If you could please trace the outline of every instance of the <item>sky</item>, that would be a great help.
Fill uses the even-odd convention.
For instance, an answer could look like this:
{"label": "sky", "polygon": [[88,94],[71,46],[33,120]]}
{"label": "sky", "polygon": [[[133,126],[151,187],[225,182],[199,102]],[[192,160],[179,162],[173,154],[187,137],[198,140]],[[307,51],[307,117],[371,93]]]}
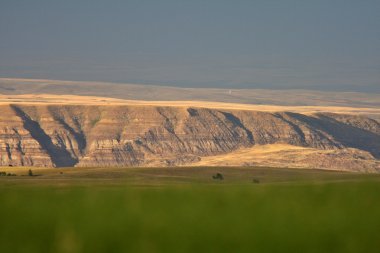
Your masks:
{"label": "sky", "polygon": [[380,92],[380,0],[246,0],[170,0],[106,0],[63,0],[0,0],[0,77],[12,77],[136,83],[191,87],[301,89],[334,90],[373,92]]}

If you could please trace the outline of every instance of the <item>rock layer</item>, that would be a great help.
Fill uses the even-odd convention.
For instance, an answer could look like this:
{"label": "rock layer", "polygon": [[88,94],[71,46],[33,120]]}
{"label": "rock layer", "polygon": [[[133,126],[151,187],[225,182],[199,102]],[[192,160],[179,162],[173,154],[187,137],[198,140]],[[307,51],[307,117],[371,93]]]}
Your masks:
{"label": "rock layer", "polygon": [[[239,149],[257,145],[281,143],[324,150],[332,150],[357,149],[366,154],[365,159],[380,159],[380,122],[369,118],[360,116],[324,113],[309,115],[287,112],[271,113],[267,112],[178,107],[92,105],[0,105],[0,166],[51,166],[60,167],[83,166],[160,166],[189,164],[199,161],[204,157],[225,154]],[[250,160],[241,162],[249,164]],[[374,166],[374,170],[380,169]]]}

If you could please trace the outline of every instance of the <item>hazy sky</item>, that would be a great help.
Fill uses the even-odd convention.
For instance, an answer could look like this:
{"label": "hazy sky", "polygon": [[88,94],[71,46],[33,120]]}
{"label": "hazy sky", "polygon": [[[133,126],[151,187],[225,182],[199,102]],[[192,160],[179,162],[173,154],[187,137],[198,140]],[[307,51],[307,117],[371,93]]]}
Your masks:
{"label": "hazy sky", "polygon": [[298,0],[264,0],[260,1],[250,0],[219,0],[209,1],[205,0],[169,1],[162,0],[110,1],[49,0],[43,1],[0,0],[0,77],[17,77],[126,82],[158,84],[194,87],[232,87],[304,88],[373,91],[380,92],[380,0]]}

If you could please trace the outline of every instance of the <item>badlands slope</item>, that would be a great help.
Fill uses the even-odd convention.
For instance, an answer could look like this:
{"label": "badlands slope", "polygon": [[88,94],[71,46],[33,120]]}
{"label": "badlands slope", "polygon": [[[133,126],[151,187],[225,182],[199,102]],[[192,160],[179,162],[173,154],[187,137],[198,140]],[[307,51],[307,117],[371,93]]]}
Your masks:
{"label": "badlands slope", "polygon": [[375,107],[311,106],[296,106],[262,105],[193,101],[141,101],[102,97],[43,94],[25,94],[21,95],[8,94],[0,96],[0,166],[25,166],[60,167],[87,166],[177,166],[181,165],[210,166],[230,165],[237,166],[267,166],[301,168],[314,168],[351,171],[380,172],[380,123],[374,119],[380,115],[380,109]]}

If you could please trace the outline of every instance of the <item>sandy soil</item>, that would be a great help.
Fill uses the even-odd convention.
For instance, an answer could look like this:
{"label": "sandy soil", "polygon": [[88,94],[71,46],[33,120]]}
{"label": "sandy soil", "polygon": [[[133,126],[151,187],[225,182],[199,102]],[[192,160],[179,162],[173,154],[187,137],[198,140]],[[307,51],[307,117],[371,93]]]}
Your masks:
{"label": "sandy soil", "polygon": [[[265,145],[258,145],[248,148],[242,148],[226,154],[204,157],[198,162],[191,164],[191,166],[265,166],[274,167],[297,168],[307,168],[312,169],[317,168],[321,168],[329,170],[335,170],[350,171],[350,166],[356,166],[359,164],[362,172],[377,172],[372,168],[376,168],[380,169],[380,161],[376,160],[367,153],[356,149],[326,150],[320,150],[312,148],[302,147],[285,144],[269,144]],[[366,156],[368,160],[361,159],[361,157]]]}

